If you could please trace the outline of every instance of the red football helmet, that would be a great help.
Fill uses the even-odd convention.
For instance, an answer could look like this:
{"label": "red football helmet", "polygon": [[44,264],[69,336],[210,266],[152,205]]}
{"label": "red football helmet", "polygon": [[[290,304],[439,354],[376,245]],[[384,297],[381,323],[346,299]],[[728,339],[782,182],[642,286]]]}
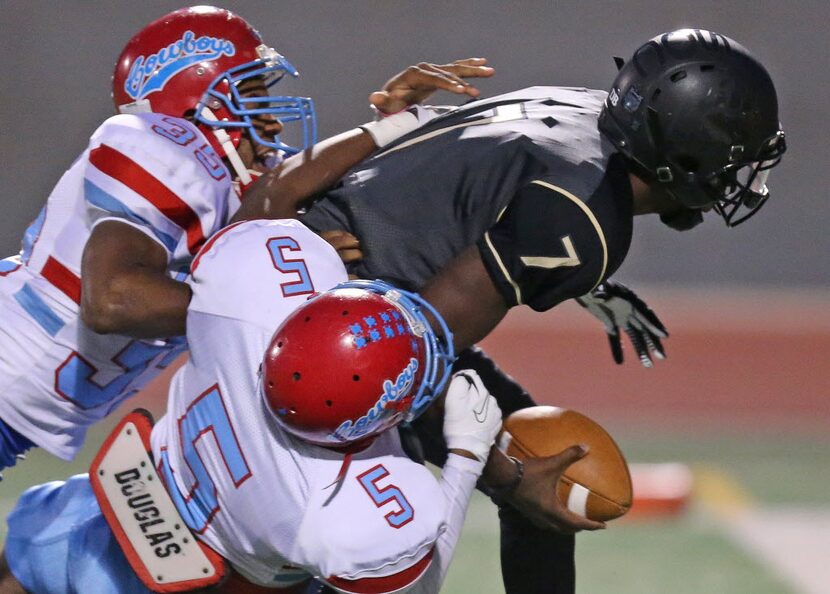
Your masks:
{"label": "red football helmet", "polygon": [[[153,112],[179,117],[193,117],[197,123],[214,132],[206,135],[222,157],[228,152],[225,142],[238,146],[241,133],[247,130],[253,140],[287,154],[293,154],[313,144],[317,138],[313,102],[307,98],[288,96],[243,97],[237,90],[239,82],[256,77],[270,87],[286,75],[298,76],[297,70],[277,52],[264,44],[259,34],[242,18],[227,10],[209,6],[195,6],[174,11],[149,24],[129,41],[117,60],[112,83],[112,95],[117,110],[122,113]],[[296,121],[302,125],[303,147],[284,145],[279,138],[264,138],[257,133],[252,121],[257,117],[275,117],[283,123]]]}
{"label": "red football helmet", "polygon": [[[442,390],[454,359],[451,334],[438,313],[418,295],[399,290],[381,281],[349,281],[313,298],[290,315],[276,331],[265,354],[261,370],[262,392],[278,423],[287,431],[309,442],[330,447],[338,447],[365,440],[402,422],[415,419]],[[437,337],[421,311],[427,309],[441,327],[446,340]]]}

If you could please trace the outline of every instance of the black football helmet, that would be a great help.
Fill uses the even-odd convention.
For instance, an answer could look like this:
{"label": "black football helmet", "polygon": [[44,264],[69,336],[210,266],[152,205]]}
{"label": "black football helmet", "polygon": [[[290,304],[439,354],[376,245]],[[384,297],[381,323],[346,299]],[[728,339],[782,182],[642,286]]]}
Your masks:
{"label": "black football helmet", "polygon": [[639,48],[630,61],[621,65],[599,118],[599,129],[648,181],[656,181],[676,200],[699,217],[702,208],[714,208],[730,227],[745,221],[762,207],[769,195],[766,183],[770,169],[779,163],[787,145],[779,122],[776,91],[767,70],[743,46],[721,34],[695,29],[682,29],[657,36]]}

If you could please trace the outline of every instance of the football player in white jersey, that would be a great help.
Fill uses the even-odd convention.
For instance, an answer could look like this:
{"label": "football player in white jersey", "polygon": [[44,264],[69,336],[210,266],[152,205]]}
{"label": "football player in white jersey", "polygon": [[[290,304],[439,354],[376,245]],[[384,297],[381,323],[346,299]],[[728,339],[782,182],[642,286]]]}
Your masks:
{"label": "football player in white jersey", "polygon": [[[457,372],[450,382],[444,403],[444,433],[450,452],[439,479],[404,453],[395,426],[415,418],[444,390],[454,358],[451,335],[437,312],[421,298],[378,281],[350,281],[334,248],[299,222],[255,220],[232,225],[212,237],[195,258],[189,283],[193,293],[186,321],[190,358],[171,383],[169,409],[149,436],[153,458],[118,466],[130,453],[121,428],[116,429],[89,474],[29,489],[10,516],[0,593],[89,592],[104,594],[181,590],[168,580],[167,557],[173,558],[180,573],[193,564],[197,582],[203,573],[219,579],[229,563],[233,576],[221,592],[252,592],[250,583],[279,592],[302,592],[313,577],[341,593],[437,592],[448,567],[474,487],[501,426],[501,411],[474,371]],[[219,562],[212,565],[195,563],[186,552],[193,534]],[[168,497],[189,529],[163,513],[162,498]],[[150,561],[137,560],[149,541]],[[165,483],[159,497],[148,485]]]}
{"label": "football player in white jersey", "polygon": [[[243,191],[257,175],[316,140],[313,105],[308,98],[268,95],[268,88],[285,76],[297,76],[297,70],[263,40],[245,20],[227,10],[202,6],[173,11],[144,28],[130,40],[119,57],[113,79],[113,99],[120,114],[107,119],[92,136],[88,147],[61,178],[36,220],[26,231],[20,255],[0,261],[0,469],[15,464],[16,457],[35,444],[60,457],[69,460],[81,446],[87,429],[165,368],[186,347],[182,336],[190,289],[182,280],[196,252],[211,235],[226,225],[239,206]],[[430,67],[410,69],[394,80],[393,90],[405,94],[412,86],[430,90],[441,88],[466,95],[478,93],[454,75],[490,75],[480,59],[450,64],[446,70]],[[328,183],[377,147],[371,136],[358,130],[341,136],[342,164],[329,157],[325,171],[305,176],[304,192]],[[295,148],[280,141],[279,133],[286,122],[301,126],[304,145]],[[315,155],[327,153],[324,142],[307,159],[313,168]]]}

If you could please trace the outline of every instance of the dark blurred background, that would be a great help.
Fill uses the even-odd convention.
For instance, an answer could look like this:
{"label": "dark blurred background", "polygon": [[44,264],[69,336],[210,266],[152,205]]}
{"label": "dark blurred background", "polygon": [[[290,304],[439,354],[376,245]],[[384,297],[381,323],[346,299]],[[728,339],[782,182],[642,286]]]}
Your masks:
{"label": "dark blurred background", "polygon": [[[825,0],[733,0],[729,1],[629,0],[622,2],[529,1],[417,1],[254,0],[223,3],[255,25],[266,39],[301,70],[301,79],[282,89],[316,99],[322,137],[369,119],[366,96],[402,67],[420,60],[442,62],[461,57],[486,56],[497,69],[497,77],[480,85],[488,96],[534,84],[575,85],[606,89],[615,74],[612,55],[629,56],[640,43],[661,32],[685,26],[706,27],[731,36],[752,50],[768,67],[778,87],[782,118],[790,150],[771,178],[772,200],[750,224],[729,231],[716,219],[688,234],[676,234],[653,220],[639,220],[631,255],[618,277],[645,283],[771,287],[826,287],[830,282],[830,236],[827,232],[830,213],[825,177],[830,165],[826,144],[830,131],[826,104],[830,89],[828,74],[830,3]],[[3,1],[0,16],[0,193],[4,215],[0,221],[0,254],[15,253],[24,228],[37,212],[57,179],[83,149],[91,132],[112,112],[109,84],[114,61],[126,40],[146,23],[181,5],[177,2]]]}

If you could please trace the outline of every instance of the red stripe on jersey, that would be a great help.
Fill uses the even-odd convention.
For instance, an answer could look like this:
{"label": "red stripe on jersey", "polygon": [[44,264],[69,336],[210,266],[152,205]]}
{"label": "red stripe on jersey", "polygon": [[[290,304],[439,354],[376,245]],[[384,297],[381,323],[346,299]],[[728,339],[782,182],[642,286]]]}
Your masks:
{"label": "red stripe on jersey", "polygon": [[81,290],[81,282],[80,278],[58,261],[50,256],[48,258],[41,271],[41,276],[73,300],[76,304],[80,304]]}
{"label": "red stripe on jersey", "polygon": [[201,257],[212,248],[217,239],[230,230],[247,221],[239,221],[224,228],[215,234],[208,240],[195,257],[190,268],[190,273],[193,274],[197,269]]}
{"label": "red stripe on jersey", "polygon": [[310,583],[310,578],[292,586],[286,587],[270,587],[260,586],[252,583],[234,571],[232,571],[230,577],[216,590],[220,594],[304,594],[308,591],[308,587]]}
{"label": "red stripe on jersey", "polygon": [[398,573],[386,576],[353,580],[345,579],[334,576],[327,578],[328,583],[337,588],[353,594],[383,594],[396,591],[413,584],[422,576],[427,569],[433,557],[434,548],[426,556],[410,567]]}
{"label": "red stripe on jersey", "polygon": [[187,203],[145,169],[122,153],[109,146],[102,144],[90,152],[89,161],[100,171],[122,183],[151,203],[168,218],[184,230],[187,234],[189,251],[193,255],[204,242],[205,238],[198,216]]}

